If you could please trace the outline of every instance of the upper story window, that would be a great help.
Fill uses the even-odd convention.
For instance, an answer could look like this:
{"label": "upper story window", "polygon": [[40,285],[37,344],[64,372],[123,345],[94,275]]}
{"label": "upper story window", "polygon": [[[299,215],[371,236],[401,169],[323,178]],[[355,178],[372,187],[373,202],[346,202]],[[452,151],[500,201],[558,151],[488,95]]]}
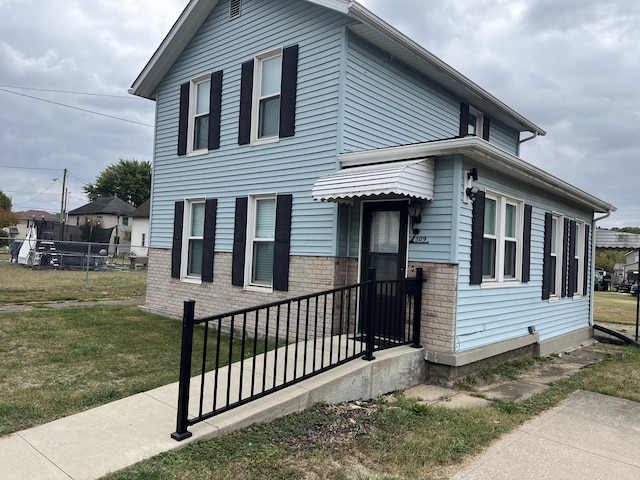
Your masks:
{"label": "upper story window", "polygon": [[238,134],[238,144],[243,145],[256,145],[275,142],[282,138],[295,136],[295,131],[298,61],[298,44],[290,47],[280,48],[258,55],[251,60],[242,64],[240,104],[240,114]]}
{"label": "upper story window", "polygon": [[256,58],[254,78],[254,99],[252,140],[256,143],[262,140],[277,139],[279,134],[281,95],[282,65],[282,49],[278,50]]}
{"label": "upper story window", "polygon": [[211,80],[209,75],[203,79],[192,81],[191,86],[192,89],[189,122],[189,141],[188,145],[190,153],[208,150],[209,115],[210,113],[210,98]]}
{"label": "upper story window", "polygon": [[500,195],[487,193],[485,201],[483,252],[483,261],[482,274],[484,280],[500,282],[520,280],[520,273],[522,269],[522,233],[523,203],[519,201]]}
{"label": "upper story window", "polygon": [[482,138],[487,141],[489,141],[490,129],[490,119],[480,110],[466,103],[461,103],[460,116],[460,137],[464,137],[470,135],[474,135]]}
{"label": "upper story window", "polygon": [[181,85],[180,90],[180,101],[177,154],[180,156],[185,155],[198,155],[220,148],[220,128],[222,97],[222,86],[223,72],[219,71],[211,74],[203,75]]}

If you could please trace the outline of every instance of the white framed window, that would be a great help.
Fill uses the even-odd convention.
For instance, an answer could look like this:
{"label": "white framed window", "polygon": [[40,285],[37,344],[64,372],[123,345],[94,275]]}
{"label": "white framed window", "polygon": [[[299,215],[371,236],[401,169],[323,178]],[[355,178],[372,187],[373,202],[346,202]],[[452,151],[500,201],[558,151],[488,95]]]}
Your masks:
{"label": "white framed window", "polygon": [[191,86],[189,112],[187,151],[188,154],[197,154],[206,153],[208,149],[209,124],[210,120],[210,105],[211,75],[208,74],[191,81]]}
{"label": "white framed window", "polygon": [[278,141],[279,137],[282,72],[282,47],[267,53],[256,56],[254,68],[252,114],[252,126],[251,131],[252,143],[266,143]]}
{"label": "white framed window", "polygon": [[205,199],[186,200],[185,203],[183,239],[182,265],[181,278],[201,279],[202,273],[205,215]]}
{"label": "white framed window", "polygon": [[483,137],[483,132],[484,116],[482,112],[472,106],[469,106],[468,127],[468,134]]}
{"label": "white framed window", "polygon": [[524,202],[495,193],[487,192],[485,199],[483,247],[482,260],[482,272],[483,282],[501,282],[520,281],[522,276],[523,221]]}
{"label": "white framed window", "polygon": [[247,286],[271,288],[273,284],[273,274],[276,218],[276,194],[268,195],[257,195],[249,197],[247,231],[247,246],[246,259],[247,257],[245,276]]}
{"label": "white framed window", "polygon": [[549,271],[550,271],[549,293],[551,298],[560,298],[563,278],[562,271],[563,262],[565,261],[563,251],[564,221],[564,217],[558,213],[553,213],[551,225],[551,238],[550,259],[551,263]]}
{"label": "white framed window", "polygon": [[573,260],[576,273],[576,279],[574,297],[578,296],[582,296],[584,289],[585,275],[585,267],[584,263],[585,259],[585,223],[578,220],[576,222],[576,236],[574,240],[575,244],[575,255]]}

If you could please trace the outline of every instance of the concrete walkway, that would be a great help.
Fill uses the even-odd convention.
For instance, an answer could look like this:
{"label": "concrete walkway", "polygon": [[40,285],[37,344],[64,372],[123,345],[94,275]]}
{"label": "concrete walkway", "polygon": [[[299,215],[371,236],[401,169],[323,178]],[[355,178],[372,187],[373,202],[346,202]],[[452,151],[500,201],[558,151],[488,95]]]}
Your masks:
{"label": "concrete walkway", "polygon": [[[164,452],[179,449],[191,442],[221,435],[257,422],[266,422],[291,413],[309,408],[318,402],[338,403],[365,398],[369,399],[391,391],[403,390],[419,382],[424,364],[424,350],[407,347],[399,347],[376,353],[376,359],[370,362],[357,359],[315,377],[214,417],[188,429],[194,436],[179,443],[169,436],[176,428],[178,387],[176,383],[139,394],[39,426],[0,438],[0,479],[5,480],[92,480]],[[239,375],[240,369],[233,367],[232,374]],[[198,402],[192,396],[192,404]],[[245,365],[244,374],[249,374]]]}

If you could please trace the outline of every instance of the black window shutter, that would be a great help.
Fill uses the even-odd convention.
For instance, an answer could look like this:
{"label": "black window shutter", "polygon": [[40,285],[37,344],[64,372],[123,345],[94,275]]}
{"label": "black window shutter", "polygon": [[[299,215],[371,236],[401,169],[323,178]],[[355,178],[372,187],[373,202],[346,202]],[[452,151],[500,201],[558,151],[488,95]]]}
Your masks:
{"label": "black window shutter", "polygon": [[484,140],[489,141],[490,131],[490,127],[491,121],[489,117],[485,116],[483,118],[482,137]]}
{"label": "black window shutter", "polygon": [[244,286],[245,255],[246,249],[247,210],[248,204],[248,197],[241,197],[236,199],[233,248],[232,261],[232,285],[239,286]]}
{"label": "black window shutter", "polygon": [[479,191],[476,195],[473,203],[472,218],[471,256],[470,275],[470,285],[480,285],[482,281],[483,253],[484,224],[485,204],[485,192]]}
{"label": "black window shutter", "polygon": [[523,243],[522,258],[522,282],[526,283],[530,281],[530,259],[531,237],[532,206],[525,204],[524,207]]}
{"label": "black window shutter", "polygon": [[174,209],[174,220],[171,265],[171,278],[180,278],[182,250],[183,227],[184,219],[184,201],[176,201]]}
{"label": "black window shutter", "polygon": [[203,246],[202,269],[201,280],[204,282],[213,282],[214,253],[215,245],[216,220],[217,204],[217,199],[207,199],[205,204],[204,233]]}
{"label": "black window shutter", "polygon": [[210,94],[209,117],[208,148],[210,150],[215,150],[220,148],[221,108],[222,110],[222,89],[223,71],[217,71],[212,74],[210,81]]}
{"label": "black window shutter", "polygon": [[588,283],[590,270],[589,263],[591,249],[590,248],[590,226],[585,224],[584,252],[584,270],[583,293],[584,296],[588,295],[590,283]]}
{"label": "black window shutter", "polygon": [[241,76],[240,109],[239,116],[238,145],[245,145],[250,144],[251,140],[252,103],[253,93],[253,82],[254,60],[242,63]]}
{"label": "black window shutter", "polygon": [[567,296],[568,284],[568,267],[569,237],[570,221],[567,217],[564,220],[562,255],[557,258],[561,258],[562,262],[562,276],[561,297],[563,298]]}
{"label": "black window shutter", "polygon": [[577,285],[577,271],[578,265],[575,257],[576,249],[576,233],[577,229],[575,220],[571,220],[569,223],[569,242],[568,263],[569,267],[568,278],[568,283],[569,287],[568,296],[573,297],[576,291]]}
{"label": "black window shutter", "polygon": [[550,298],[551,286],[551,253],[552,229],[553,215],[549,212],[545,212],[544,244],[543,251],[543,268],[542,291],[542,299],[546,300]]}
{"label": "black window shutter", "polygon": [[281,91],[280,118],[279,133],[280,138],[293,137],[295,133],[296,104],[297,88],[298,66],[298,56],[299,48],[297,44],[283,49],[282,68]]}
{"label": "black window shutter", "polygon": [[274,250],[273,281],[273,289],[280,291],[288,291],[289,259],[291,229],[292,195],[278,195],[276,203],[276,220]]}
{"label": "black window shutter", "polygon": [[189,106],[190,84],[189,82],[180,85],[179,121],[178,132],[178,137],[177,156],[185,156],[187,151],[187,146]]}
{"label": "black window shutter", "polygon": [[460,110],[460,121],[459,136],[464,137],[468,135],[469,115],[469,104],[462,102]]}

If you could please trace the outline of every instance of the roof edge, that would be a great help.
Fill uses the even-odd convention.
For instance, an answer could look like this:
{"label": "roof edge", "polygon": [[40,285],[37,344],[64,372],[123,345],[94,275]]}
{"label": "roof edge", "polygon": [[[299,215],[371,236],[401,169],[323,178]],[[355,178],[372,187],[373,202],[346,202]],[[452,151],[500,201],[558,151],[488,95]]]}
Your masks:
{"label": "roof edge", "polygon": [[493,169],[498,169],[529,184],[562,196],[569,196],[577,202],[599,213],[609,213],[618,210],[614,206],[586,192],[503,150],[475,136],[443,140],[358,152],[339,154],[338,158],[343,168],[374,163],[380,163],[424,157],[439,157],[460,154],[469,157],[483,165]]}

